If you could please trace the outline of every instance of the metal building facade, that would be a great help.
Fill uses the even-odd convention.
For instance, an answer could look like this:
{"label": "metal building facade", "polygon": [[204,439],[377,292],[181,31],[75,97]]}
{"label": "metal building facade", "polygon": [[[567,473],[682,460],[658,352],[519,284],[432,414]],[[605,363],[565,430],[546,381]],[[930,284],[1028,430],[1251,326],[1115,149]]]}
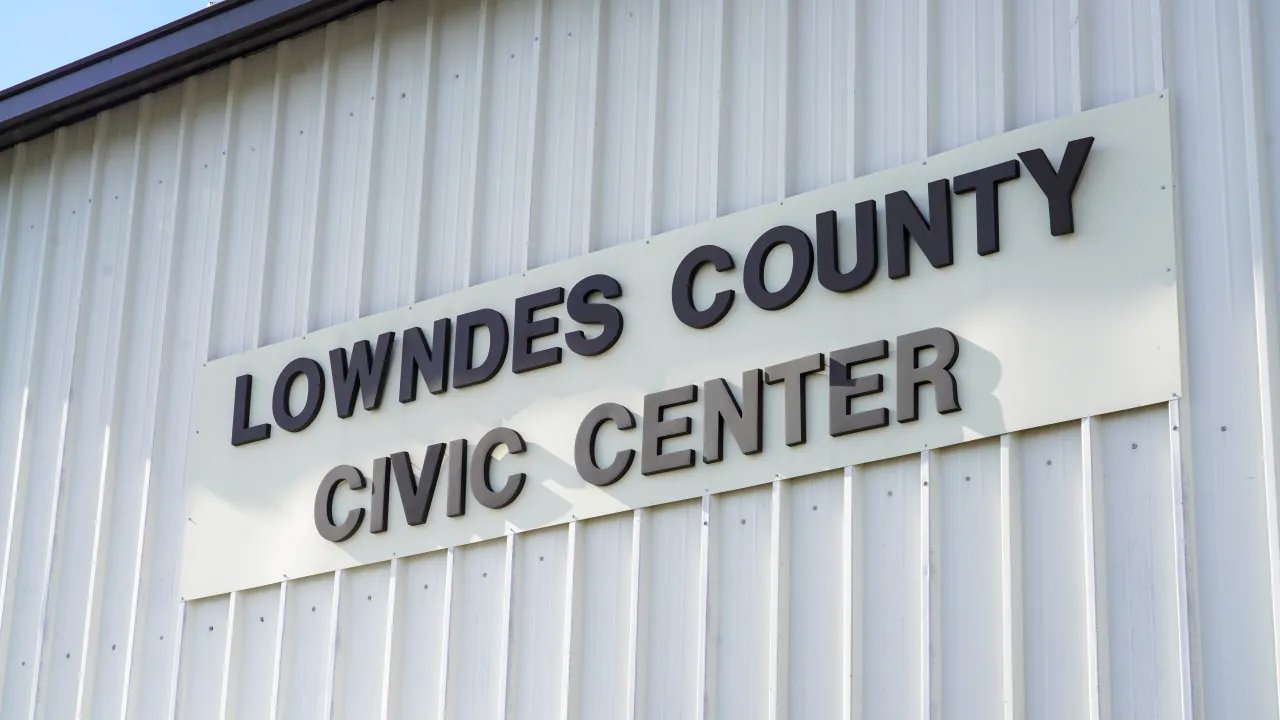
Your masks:
{"label": "metal building facade", "polygon": [[[1276,494],[1277,291],[1274,283],[1280,79],[1280,4],[1263,0],[614,0],[394,0],[0,153],[0,718],[1279,718],[1280,517]],[[193,378],[201,362],[898,165],[1014,128],[1165,89],[1174,93],[1189,397],[1149,407],[753,488],[186,603],[176,595]]]}

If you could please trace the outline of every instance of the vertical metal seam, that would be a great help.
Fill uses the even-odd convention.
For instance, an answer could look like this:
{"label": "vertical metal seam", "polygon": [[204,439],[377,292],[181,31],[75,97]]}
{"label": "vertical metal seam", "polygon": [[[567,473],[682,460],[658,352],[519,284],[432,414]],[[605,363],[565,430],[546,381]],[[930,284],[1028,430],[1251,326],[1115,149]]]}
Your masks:
{"label": "vertical metal seam", "polygon": [[280,689],[283,671],[286,623],[287,618],[289,579],[285,577],[280,584],[280,590],[278,602],[277,625],[275,632],[273,664],[269,713],[269,720],[277,720],[279,713]]}
{"label": "vertical metal seam", "polygon": [[768,702],[765,712],[767,720],[778,720],[788,716],[786,687],[787,675],[787,641],[786,636],[789,617],[787,612],[789,588],[786,566],[788,562],[789,528],[787,513],[788,492],[783,480],[775,479],[771,484],[769,569],[768,590],[767,650]]}
{"label": "vertical metal seam", "polygon": [[1084,99],[1086,92],[1085,62],[1087,63],[1084,31],[1082,27],[1082,13],[1081,4],[1087,0],[1069,0],[1070,33],[1071,53],[1071,108],[1073,113],[1080,113],[1084,108]]}
{"label": "vertical metal seam", "polygon": [[1015,47],[1008,34],[1009,16],[1011,9],[1011,0],[995,0],[996,5],[994,34],[997,46],[996,53],[996,67],[997,133],[1005,133],[1011,126],[1010,110],[1012,105],[1010,95],[1011,91],[1010,84],[1013,66],[1012,53]]}
{"label": "vertical metal seam", "polygon": [[696,683],[694,718],[698,720],[705,720],[709,717],[713,656],[710,633],[711,581],[710,519],[712,499],[710,494],[703,493],[701,503],[701,518],[697,599],[696,640],[698,644],[697,653]]}
{"label": "vertical metal seam", "polygon": [[442,612],[442,640],[440,648],[439,691],[438,702],[434,720],[446,720],[447,714],[449,663],[451,653],[454,597],[456,555],[457,551],[456,547],[450,547],[445,551],[446,555],[444,598],[444,606]]}
{"label": "vertical metal seam", "polygon": [[314,147],[316,154],[316,176],[311,192],[312,210],[305,236],[304,258],[299,266],[305,275],[299,286],[302,296],[296,310],[298,316],[294,319],[302,329],[304,335],[312,329],[311,313],[313,286],[316,281],[315,264],[320,218],[322,211],[321,197],[323,193],[326,161],[330,154],[327,138],[329,127],[328,118],[332,101],[331,95],[334,36],[337,32],[335,23],[331,23],[325,27],[325,33],[321,77],[321,92],[319,104],[319,125]]}
{"label": "vertical metal seam", "polygon": [[1023,696],[1023,682],[1024,672],[1022,648],[1021,594],[1022,590],[1021,555],[1021,534],[1020,475],[1015,452],[1016,437],[1008,433],[1000,436],[1001,607],[1002,623],[1002,699],[1004,720],[1019,720],[1024,717]]}
{"label": "vertical metal seam", "polygon": [[237,610],[239,595],[239,591],[232,591],[229,595],[226,623],[223,655],[221,667],[222,679],[219,696],[219,712],[218,717],[222,720],[228,718],[227,709],[231,691],[231,680],[232,668],[235,650],[235,642],[237,615]]}
{"label": "vertical metal seam", "polygon": [[391,707],[392,687],[391,679],[394,669],[397,619],[398,601],[398,581],[402,563],[400,557],[395,557],[390,561],[383,651],[380,694],[381,698],[380,720],[389,720]]}
{"label": "vertical metal seam", "polygon": [[726,29],[727,0],[715,0],[715,18],[713,27],[712,84],[710,96],[711,108],[710,128],[711,136],[708,143],[712,156],[710,168],[710,186],[711,191],[709,215],[705,218],[695,216],[695,221],[719,218],[722,170],[721,165],[726,155],[722,146],[724,141],[724,90],[725,56],[728,44],[725,37]]}
{"label": "vertical metal seam", "polygon": [[506,536],[501,622],[499,657],[498,688],[497,697],[499,710],[496,720],[501,720],[510,716],[511,670],[513,664],[511,657],[513,624],[512,620],[516,559],[515,554],[516,534],[509,531]]}
{"label": "vertical metal seam", "polygon": [[[4,299],[5,280],[8,276],[7,269],[10,262],[10,248],[16,244],[16,227],[19,179],[25,169],[28,142],[16,146],[14,161],[12,166],[8,192],[6,221],[0,229],[0,300]],[[5,591],[7,587],[7,576],[8,568],[6,563],[0,575],[0,618],[3,617]],[[5,558],[8,558],[8,546],[12,538],[12,525],[14,520],[13,503],[11,498],[5,541]],[[7,653],[0,652],[0,691],[2,691],[7,667]],[[0,647],[7,647],[7,625],[0,625],[0,639],[4,642]],[[14,485],[10,492],[16,491],[16,476],[13,477]]]}
{"label": "vertical metal seam", "polygon": [[933,36],[934,31],[930,0],[919,0],[920,22],[919,26],[920,62],[918,83],[921,90],[921,121],[919,142],[920,160],[926,160],[930,155],[930,148],[934,133],[934,127],[937,122],[935,105],[933,95],[935,90],[934,75],[931,66],[935,54]]}
{"label": "vertical metal seam", "polygon": [[324,720],[331,720],[334,716],[334,709],[336,689],[337,656],[340,651],[340,639],[339,635],[341,611],[342,581],[344,573],[343,569],[338,569],[333,574],[332,592],[329,625],[329,646],[327,655],[324,694],[324,704],[322,710]]}
{"label": "vertical metal seam", "polygon": [[[75,717],[82,717],[86,678],[89,673],[89,656],[96,646],[93,640],[95,622],[100,610],[97,601],[98,551],[102,514],[102,494],[100,489],[95,509],[95,521],[88,582],[80,651],[80,660],[77,676],[75,707]],[[104,111],[97,116],[90,174],[88,207],[84,224],[86,254],[81,280],[82,286],[88,284],[91,270],[87,249],[98,213],[92,202],[101,189],[102,146],[106,143],[106,137],[110,119],[110,111]],[[104,464],[106,459],[105,450],[109,443],[109,428],[108,435],[104,440]],[[85,302],[83,295],[81,301]]]}
{"label": "vertical metal seam", "polygon": [[168,716],[169,720],[176,720],[181,688],[181,672],[182,644],[181,639],[185,630],[185,622],[187,607],[186,601],[180,601],[175,636],[175,660],[171,674],[170,685],[169,711]]}
{"label": "vertical metal seam", "polygon": [[481,157],[486,123],[484,117],[486,90],[485,84],[487,68],[485,57],[487,50],[489,30],[489,0],[481,0],[478,37],[476,52],[476,72],[475,77],[473,131],[471,142],[470,179],[471,190],[465,216],[466,225],[463,229],[462,238],[465,248],[461,275],[466,288],[476,283],[475,275],[477,260],[475,256],[479,245],[475,236],[482,189]]}
{"label": "vertical metal seam", "polygon": [[841,690],[842,720],[860,720],[862,713],[858,687],[860,683],[860,671],[856,666],[861,653],[861,643],[857,642],[854,627],[861,620],[856,616],[855,607],[857,603],[855,592],[854,562],[855,546],[854,539],[855,469],[851,466],[846,466],[843,473],[841,539],[842,576],[841,597],[841,624],[842,686]]}
{"label": "vertical metal seam", "polygon": [[644,508],[637,508],[632,513],[632,532],[629,570],[628,625],[626,656],[626,664],[625,716],[626,720],[635,720],[640,714],[640,689],[641,677],[639,645],[640,641],[641,608],[642,596],[640,586],[642,578]]}
{"label": "vertical metal seam", "polygon": [[1084,542],[1083,565],[1085,595],[1083,599],[1086,619],[1085,635],[1088,693],[1088,720],[1101,720],[1103,709],[1100,650],[1101,643],[1099,623],[1097,579],[1098,572],[1095,539],[1095,517],[1094,476],[1097,469],[1097,430],[1094,418],[1086,417],[1081,420],[1082,474],[1082,487],[1083,507],[1082,526]]}
{"label": "vertical metal seam", "polygon": [[580,241],[579,254],[585,255],[593,251],[593,236],[595,232],[596,203],[595,186],[599,168],[599,143],[597,135],[597,125],[601,100],[600,84],[599,80],[603,42],[602,21],[604,0],[594,0],[592,7],[592,27],[593,45],[589,59],[589,103],[586,146],[587,158],[587,175],[584,187],[584,202],[581,209],[585,215],[583,225],[583,236]]}
{"label": "vertical metal seam", "polygon": [[255,254],[251,266],[258,269],[257,288],[258,312],[252,319],[253,347],[261,347],[266,339],[263,334],[263,319],[267,312],[267,294],[268,262],[267,247],[272,239],[271,230],[277,192],[277,167],[281,162],[281,109],[286,59],[292,44],[290,40],[284,40],[276,48],[276,64],[273,84],[271,118],[269,128],[269,145],[267,153],[269,160],[265,178],[266,196],[262,215],[260,235],[254,239],[252,246]]}
{"label": "vertical metal seam", "polygon": [[532,109],[527,130],[529,142],[525,158],[526,182],[523,213],[525,223],[523,240],[519,249],[522,273],[530,269],[531,246],[535,241],[535,206],[534,198],[538,186],[537,171],[540,155],[543,104],[543,91],[544,57],[548,43],[541,42],[541,38],[546,36],[546,16],[544,0],[536,0],[534,12],[534,44],[532,75]]}
{"label": "vertical metal seam", "polygon": [[23,143],[16,146],[14,150],[14,160],[10,170],[9,186],[6,201],[7,214],[4,225],[0,229],[0,298],[4,287],[4,282],[10,255],[10,247],[16,243],[14,239],[17,211],[19,179],[24,173],[29,143]]}
{"label": "vertical metal seam", "polygon": [[1239,28],[1243,135],[1247,201],[1254,326],[1259,387],[1258,406],[1262,452],[1263,487],[1265,492],[1272,631],[1273,679],[1280,689],[1280,516],[1280,490],[1277,477],[1276,407],[1280,399],[1280,373],[1275,302],[1277,298],[1269,205],[1264,199],[1268,194],[1267,170],[1261,166],[1268,142],[1265,129],[1263,90],[1256,38],[1256,8],[1251,0],[1236,0]]}
{"label": "vertical metal seam", "polygon": [[[174,177],[171,203],[167,209],[162,232],[168,255],[164,276],[166,302],[158,311],[158,325],[161,335],[156,356],[162,365],[169,336],[167,329],[169,308],[175,303],[171,295],[177,286],[173,278],[177,270],[175,249],[177,230],[176,226],[184,188],[187,133],[192,114],[190,106],[194,95],[194,85],[183,87],[183,98],[179,116],[178,140],[174,165]],[[150,437],[148,456],[143,473],[142,501],[139,513],[127,640],[127,660],[124,682],[122,706],[122,718],[127,716],[132,678],[133,650],[138,623],[143,573],[143,560],[145,556],[151,492],[151,473],[158,440],[156,422],[159,406],[159,379],[157,378],[157,400],[147,421],[150,425],[146,432]]]}
{"label": "vertical metal seam", "polygon": [[1168,49],[1165,40],[1165,27],[1166,23],[1165,4],[1164,0],[1149,0],[1152,14],[1153,52],[1153,69],[1155,90],[1166,90],[1166,54]]}
{"label": "vertical metal seam", "polygon": [[1191,650],[1190,645],[1189,598],[1189,583],[1186,552],[1189,537],[1185,530],[1183,514],[1185,508],[1183,459],[1182,444],[1186,434],[1181,430],[1180,409],[1180,399],[1176,398],[1168,402],[1168,415],[1170,459],[1170,489],[1172,505],[1169,509],[1172,514],[1174,567],[1177,590],[1179,672],[1179,705],[1182,720],[1190,720],[1194,717]]}
{"label": "vertical metal seam", "polygon": [[[44,297],[47,291],[45,277],[48,273],[52,243],[50,236],[58,173],[67,130],[61,127],[54,135],[54,148],[51,155],[41,230],[41,248],[39,265],[34,275],[31,319],[22,341],[23,354],[19,372],[26,378],[18,418],[18,429],[13,462],[12,483],[3,565],[0,571],[0,645],[4,649],[6,671],[0,678],[1,684],[7,676],[7,656],[12,654],[12,607],[9,601],[10,594],[14,589],[10,582],[14,565],[15,547],[22,539],[23,532],[14,529],[19,526],[25,527],[25,512],[20,516],[17,512],[20,497],[24,504],[30,471],[22,471],[29,465],[28,448],[31,441],[28,431],[31,416],[36,411],[30,405],[34,374],[41,366],[35,362],[35,346],[38,338],[37,327],[46,311]],[[38,663],[39,659],[34,657],[33,662]]]}
{"label": "vertical metal seam", "polygon": [[[82,351],[79,331],[81,315],[84,311],[84,293],[88,252],[88,223],[91,217],[86,209],[84,229],[78,239],[77,277],[75,289],[76,296],[68,334],[71,346],[66,363],[67,374],[65,386],[60,398],[62,410],[54,471],[52,477],[54,490],[51,503],[47,535],[41,598],[39,611],[30,707],[30,717],[35,718],[39,701],[39,685],[45,662],[44,644],[51,620],[48,612],[53,579],[61,503],[64,487],[64,474],[68,431],[77,354]],[[95,137],[92,150],[89,184],[90,194],[94,186],[94,175],[97,171],[99,155],[99,122],[95,119]],[[144,96],[143,101],[148,101],[151,96]]]}
{"label": "vertical metal seam", "polygon": [[384,38],[390,10],[388,3],[378,3],[374,11],[374,34],[370,80],[370,102],[369,123],[361,152],[363,158],[364,192],[361,200],[359,233],[353,240],[352,256],[358,265],[352,269],[351,274],[357,284],[356,291],[351,299],[353,304],[347,319],[357,319],[364,316],[366,309],[364,297],[371,278],[366,277],[366,270],[370,264],[368,256],[371,247],[376,244],[368,241],[374,230],[374,213],[370,210],[374,205],[374,196],[377,190],[374,155],[378,145],[380,121],[380,110],[386,101],[382,92],[383,67],[386,61],[386,42]]}
{"label": "vertical metal seam", "polygon": [[846,164],[846,179],[856,178],[858,174],[859,148],[861,123],[860,118],[863,111],[863,104],[860,100],[861,83],[859,78],[862,66],[860,55],[862,48],[860,9],[865,3],[853,2],[848,5],[849,20],[849,42],[847,47],[846,104],[847,121],[846,138],[847,151]]}
{"label": "vertical metal seam", "polygon": [[660,91],[662,60],[664,56],[662,45],[662,8],[664,0],[653,0],[653,41],[650,71],[650,95],[648,107],[649,132],[649,151],[646,182],[645,209],[643,232],[644,237],[652,237],[656,223],[657,204],[657,169],[660,161],[659,146],[660,137],[658,108],[661,96]]}
{"label": "vertical metal seam", "polygon": [[919,469],[920,476],[919,523],[919,561],[921,582],[920,593],[920,652],[921,720],[930,720],[935,717],[935,703],[940,704],[941,698],[936,686],[939,679],[933,671],[933,660],[935,655],[940,655],[940,635],[934,632],[935,609],[932,601],[939,575],[933,569],[931,546],[933,539],[932,525],[935,520],[933,504],[936,500],[930,482],[936,470],[930,449],[920,452]]}
{"label": "vertical metal seam", "polygon": [[420,90],[422,94],[422,119],[416,133],[422,140],[419,158],[415,169],[418,183],[417,192],[413,194],[411,215],[413,230],[408,243],[410,275],[409,304],[415,303],[425,297],[425,290],[422,286],[421,267],[421,250],[424,238],[423,228],[426,223],[424,215],[429,204],[427,197],[430,190],[430,176],[428,165],[431,157],[432,104],[436,26],[435,5],[434,0],[423,0],[427,17],[423,54],[424,60]]}
{"label": "vertical metal seam", "polygon": [[580,631],[578,606],[582,590],[579,565],[581,552],[579,548],[582,534],[581,522],[575,519],[568,524],[567,533],[565,583],[565,604],[563,610],[563,624],[561,642],[563,661],[559,692],[560,698],[560,717],[564,720],[577,717],[576,706],[576,690],[579,660],[575,654],[576,639]]}
{"label": "vertical metal seam", "polygon": [[789,155],[790,75],[792,63],[791,51],[792,47],[790,18],[791,6],[788,0],[778,0],[779,11],[779,33],[781,40],[778,44],[779,51],[778,66],[780,70],[779,84],[778,120],[778,147],[777,190],[779,203],[788,197]]}

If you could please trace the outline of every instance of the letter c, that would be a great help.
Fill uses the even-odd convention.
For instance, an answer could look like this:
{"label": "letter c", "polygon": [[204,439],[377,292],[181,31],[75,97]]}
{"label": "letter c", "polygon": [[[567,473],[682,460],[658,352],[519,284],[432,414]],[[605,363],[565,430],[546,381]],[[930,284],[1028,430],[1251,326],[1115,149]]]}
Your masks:
{"label": "letter c", "polygon": [[584,417],[576,434],[574,450],[575,466],[580,476],[589,483],[598,486],[607,486],[621,479],[631,467],[636,454],[634,450],[619,451],[607,466],[601,467],[596,464],[594,457],[595,442],[598,433],[605,422],[611,420],[621,430],[628,430],[635,427],[635,419],[632,413],[624,406],[614,403],[604,403],[594,409]]}
{"label": "letter c", "polygon": [[681,261],[674,276],[671,291],[672,307],[677,317],[683,324],[696,329],[704,329],[718,323],[728,312],[732,306],[735,294],[734,290],[725,290],[717,293],[711,305],[704,310],[698,310],[693,304],[693,285],[696,274],[702,265],[710,263],[719,273],[734,269],[733,257],[723,248],[713,245],[704,245],[693,250]]}
{"label": "letter c", "polygon": [[319,534],[327,540],[337,543],[349,539],[359,528],[364,518],[365,510],[361,508],[350,510],[342,524],[335,524],[332,515],[333,500],[339,486],[344,482],[353,490],[364,489],[366,482],[360,470],[350,465],[339,465],[326,474],[317,491],[314,507],[314,521]]}

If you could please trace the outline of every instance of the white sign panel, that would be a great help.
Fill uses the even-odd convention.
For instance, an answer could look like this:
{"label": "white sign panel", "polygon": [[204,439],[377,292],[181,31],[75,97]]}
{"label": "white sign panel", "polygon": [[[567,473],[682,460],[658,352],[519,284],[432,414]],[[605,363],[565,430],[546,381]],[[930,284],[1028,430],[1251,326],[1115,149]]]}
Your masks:
{"label": "white sign panel", "polygon": [[564,262],[210,363],[198,377],[195,438],[190,463],[181,595],[192,599],[636,508],[700,496],[1170,399],[1182,393],[1171,139],[1167,92],[1011,132],[918,163],[814,191],[785,201]]}

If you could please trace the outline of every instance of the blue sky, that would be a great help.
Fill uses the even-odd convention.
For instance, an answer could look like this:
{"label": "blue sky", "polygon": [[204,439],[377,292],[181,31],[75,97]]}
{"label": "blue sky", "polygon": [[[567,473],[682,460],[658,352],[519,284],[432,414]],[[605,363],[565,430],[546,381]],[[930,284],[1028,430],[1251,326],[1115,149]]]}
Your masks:
{"label": "blue sky", "polygon": [[205,7],[208,0],[0,0],[0,88],[6,88],[111,46]]}

